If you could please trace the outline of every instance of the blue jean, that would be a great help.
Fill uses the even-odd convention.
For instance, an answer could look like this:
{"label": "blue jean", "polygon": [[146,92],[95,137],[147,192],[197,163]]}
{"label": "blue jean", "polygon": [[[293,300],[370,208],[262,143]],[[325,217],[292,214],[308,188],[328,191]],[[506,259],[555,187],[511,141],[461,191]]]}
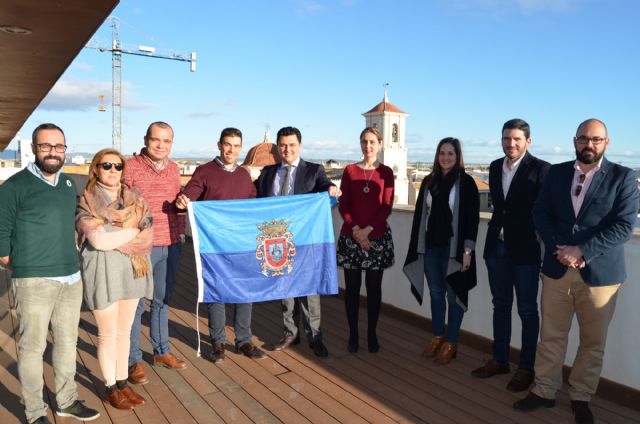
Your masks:
{"label": "blue jean", "polygon": [[[154,355],[163,355],[170,352],[168,325],[168,319],[169,303],[176,277],[179,259],[182,248],[181,242],[168,246],[161,246],[153,247],[151,254],[154,284],[153,297],[150,308],[150,337]],[[142,360],[142,352],[139,346],[141,318],[146,306],[146,299],[142,298],[139,303],[131,330],[129,362],[130,366]]]}
{"label": "blue jean", "polygon": [[493,332],[494,336],[493,349],[493,360],[505,363],[509,362],[509,353],[512,328],[512,309],[514,290],[515,289],[518,313],[522,322],[521,350],[519,364],[519,368],[533,370],[534,366],[539,330],[539,319],[537,299],[538,294],[540,266],[535,264],[525,265],[516,265],[510,262],[503,242],[499,240],[494,251],[488,254],[485,262],[488,270],[489,282],[493,299]]}
{"label": "blue jean", "polygon": [[456,296],[452,288],[446,283],[446,279],[450,248],[448,247],[426,247],[424,258],[424,271],[426,276],[429,289],[432,314],[433,336],[445,336],[445,316],[447,312],[447,302],[448,304],[448,324],[445,338],[447,342],[454,343],[458,343],[459,339],[459,332],[464,314],[464,310],[457,304]]}
{"label": "blue jean", "polygon": [[77,397],[75,378],[76,372],[76,347],[83,291],[82,283],[66,284],[44,278],[16,278],[11,288],[14,296],[19,323],[18,362],[18,371],[24,402],[27,422],[32,422],[41,416],[46,416],[47,405],[43,400],[43,355],[46,347],[50,323],[53,335],[52,361],[56,391],[56,400],[58,407],[65,408],[74,403]]}

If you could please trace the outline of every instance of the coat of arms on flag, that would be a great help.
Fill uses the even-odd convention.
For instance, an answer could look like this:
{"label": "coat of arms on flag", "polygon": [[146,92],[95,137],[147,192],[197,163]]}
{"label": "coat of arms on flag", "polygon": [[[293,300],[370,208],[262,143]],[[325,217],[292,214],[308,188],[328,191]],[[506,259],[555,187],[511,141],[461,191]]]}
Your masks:
{"label": "coat of arms on flag", "polygon": [[264,276],[277,276],[292,272],[294,261],[294,257],[296,253],[296,248],[293,242],[293,236],[291,232],[286,229],[291,224],[283,220],[275,220],[266,221],[256,226],[261,232],[256,239],[258,245],[256,251],[256,259],[260,261],[260,267]]}

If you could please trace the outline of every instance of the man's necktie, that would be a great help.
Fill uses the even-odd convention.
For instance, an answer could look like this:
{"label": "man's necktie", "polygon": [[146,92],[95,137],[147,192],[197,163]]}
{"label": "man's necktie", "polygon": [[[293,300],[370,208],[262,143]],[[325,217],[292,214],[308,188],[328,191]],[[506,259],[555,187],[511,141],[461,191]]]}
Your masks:
{"label": "man's necktie", "polygon": [[287,165],[286,168],[286,173],[280,194],[281,196],[285,196],[289,194],[289,189],[291,176],[291,172],[292,168],[291,165]]}

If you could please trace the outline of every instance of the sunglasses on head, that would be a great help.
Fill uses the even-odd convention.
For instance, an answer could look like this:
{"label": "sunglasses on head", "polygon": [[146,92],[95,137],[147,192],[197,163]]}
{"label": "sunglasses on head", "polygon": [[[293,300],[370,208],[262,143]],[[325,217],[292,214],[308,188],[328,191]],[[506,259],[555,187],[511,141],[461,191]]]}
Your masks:
{"label": "sunglasses on head", "polygon": [[111,170],[112,167],[115,167],[116,171],[122,171],[124,167],[123,163],[119,163],[103,162],[104,163],[100,163],[97,165],[103,169],[103,170],[107,171]]}

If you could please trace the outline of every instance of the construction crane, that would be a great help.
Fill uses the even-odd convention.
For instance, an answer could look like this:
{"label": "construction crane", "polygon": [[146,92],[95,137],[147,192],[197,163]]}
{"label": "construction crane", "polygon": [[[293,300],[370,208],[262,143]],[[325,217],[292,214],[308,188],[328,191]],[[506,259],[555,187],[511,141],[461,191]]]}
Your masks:
{"label": "construction crane", "polygon": [[101,46],[91,42],[84,47],[94,49],[104,52],[112,52],[112,147],[120,152],[121,146],[122,124],[122,114],[121,110],[122,102],[122,55],[124,54],[147,57],[179,61],[190,63],[190,71],[195,73],[196,67],[196,51],[189,54],[174,51],[164,52],[158,51],[156,48],[142,45],[136,46],[130,46],[124,45],[120,42],[119,31],[120,22],[119,18],[111,15],[112,41],[111,47]]}

